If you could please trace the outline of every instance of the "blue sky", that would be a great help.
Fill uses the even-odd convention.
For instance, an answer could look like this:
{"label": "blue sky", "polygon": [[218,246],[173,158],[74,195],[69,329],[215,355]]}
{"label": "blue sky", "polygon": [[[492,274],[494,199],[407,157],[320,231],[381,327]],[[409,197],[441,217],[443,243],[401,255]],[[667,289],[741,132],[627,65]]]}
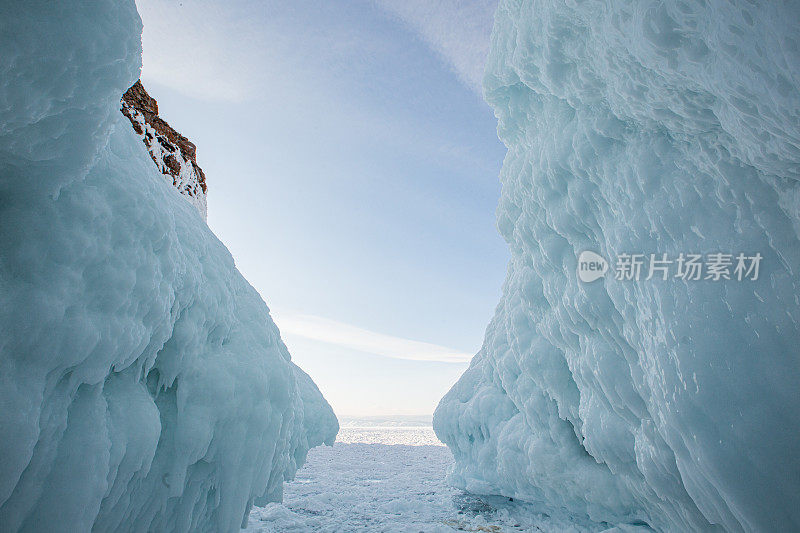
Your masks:
{"label": "blue sky", "polygon": [[198,159],[209,184],[209,225],[231,251],[240,270],[268,303],[295,361],[311,374],[339,415],[429,414],[478,349],[499,295],[509,254],[495,227],[495,210],[500,188],[497,176],[506,150],[497,139],[495,118],[479,94],[495,2],[358,1],[229,2],[136,0],[144,23],[143,83],[159,102],[160,114],[198,146]]}

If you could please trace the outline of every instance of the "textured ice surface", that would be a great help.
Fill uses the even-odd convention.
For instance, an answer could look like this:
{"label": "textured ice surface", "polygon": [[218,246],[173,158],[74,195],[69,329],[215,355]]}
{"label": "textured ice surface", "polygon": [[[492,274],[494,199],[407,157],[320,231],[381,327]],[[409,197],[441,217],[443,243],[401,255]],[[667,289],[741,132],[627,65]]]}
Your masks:
{"label": "textured ice surface", "polygon": [[280,499],[283,480],[292,476],[311,446],[333,441],[338,425],[331,410],[309,377],[293,364],[263,301],[235,268],[232,257],[204,223],[199,212],[164,181],[119,109],[120,95],[139,77],[141,24],[133,1],[57,2],[52,1],[0,2],[0,358],[0,528],[4,531],[234,531],[242,524],[251,503]]}
{"label": "textured ice surface", "polygon": [[[335,446],[312,449],[306,463],[292,482],[287,483],[283,502],[254,508],[249,517],[247,533],[454,533],[458,531],[498,533],[648,533],[649,529],[641,528],[615,529],[607,524],[594,523],[584,518],[555,513],[548,515],[541,513],[535,506],[500,496],[476,496],[450,486],[446,481],[446,473],[452,465],[452,455],[445,447],[424,445],[343,443],[337,438]],[[384,428],[387,434],[377,440],[390,441],[398,428]]]}
{"label": "textured ice surface", "polygon": [[[485,82],[486,96],[499,118],[499,134],[509,148],[501,175],[503,187],[497,222],[513,253],[503,295],[478,356],[438,407],[433,423],[438,436],[451,448],[457,461],[451,480],[472,491],[510,495],[614,522],[644,521],[660,530],[778,531],[800,529],[800,311],[798,277],[800,266],[800,11],[792,2],[562,2],[503,1],[497,15]],[[613,258],[619,253],[760,252],[764,257],[758,281],[616,281],[611,277],[585,285],[576,280],[576,256],[585,249]]]}

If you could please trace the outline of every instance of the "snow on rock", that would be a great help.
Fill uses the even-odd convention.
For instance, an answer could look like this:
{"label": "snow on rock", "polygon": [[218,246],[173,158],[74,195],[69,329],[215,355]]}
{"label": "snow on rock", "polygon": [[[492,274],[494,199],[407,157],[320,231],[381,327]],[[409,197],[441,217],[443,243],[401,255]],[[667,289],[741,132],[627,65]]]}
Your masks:
{"label": "snow on rock", "polygon": [[0,4],[0,211],[0,515],[2,531],[235,531],[245,521],[251,504],[280,500],[283,481],[292,477],[311,446],[333,442],[339,424],[311,379],[294,365],[264,302],[236,269],[232,256],[175,188],[167,186],[119,109],[120,95],[140,76],[141,24],[133,0],[64,1],[32,0]]}
{"label": "snow on rock", "polygon": [[196,162],[196,146],[185,137],[172,128],[168,123],[158,116],[158,102],[146,92],[139,79],[123,95],[121,101],[121,111],[130,121],[135,132],[140,135],[152,159],[162,174],[171,178],[173,186],[181,192],[200,212],[205,220],[207,216],[206,188],[205,174]]}
{"label": "snow on rock", "polygon": [[[484,346],[435,412],[434,429],[455,454],[454,484],[475,492],[508,495],[615,523],[645,522],[661,531],[773,531],[800,529],[800,277],[800,49],[798,35],[800,9],[788,2],[574,2],[507,0],[498,9],[484,84],[486,97],[499,119],[498,133],[509,149],[502,169],[498,227],[513,253],[501,301],[487,331]],[[761,273],[757,281],[618,281],[609,276],[589,284],[577,281],[576,257],[586,249],[611,259],[621,253],[762,253]]]}

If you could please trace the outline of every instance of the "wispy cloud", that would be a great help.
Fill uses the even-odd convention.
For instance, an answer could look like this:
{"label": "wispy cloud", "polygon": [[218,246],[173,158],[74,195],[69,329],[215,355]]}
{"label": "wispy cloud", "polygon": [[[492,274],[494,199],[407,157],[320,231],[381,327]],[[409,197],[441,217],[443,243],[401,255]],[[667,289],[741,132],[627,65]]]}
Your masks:
{"label": "wispy cloud", "polygon": [[143,43],[143,66],[142,77],[145,82],[154,81],[199,99],[237,102],[249,98],[252,85],[249,81],[249,71],[239,62],[229,60],[242,55],[240,43],[248,39],[246,34],[252,34],[249,28],[239,23],[239,40],[231,40],[228,35],[232,22],[228,11],[213,3],[202,0],[185,6],[181,3],[167,0],[137,0],[137,7],[144,24],[142,39]]}
{"label": "wispy cloud", "polygon": [[[189,2],[176,2],[172,0],[135,0],[143,23],[143,79],[164,85],[189,96],[209,101],[238,102],[284,98],[313,85],[320,77],[320,64],[328,68],[322,74],[333,76],[348,66],[332,59],[349,51],[365,49],[367,45],[338,25],[321,26],[320,21],[311,19],[311,14],[278,1],[244,0],[193,0]],[[320,51],[328,56],[320,58]]]}
{"label": "wispy cloud", "polygon": [[485,63],[489,48],[491,32],[497,0],[442,0],[435,2],[428,0],[375,0],[378,5],[388,12],[396,16],[416,32],[426,44],[438,54],[454,71],[465,85],[480,95],[482,94],[482,80]]}
{"label": "wispy cloud", "polygon": [[[209,100],[240,101],[257,98],[264,87],[286,82],[304,84],[313,82],[320,74],[311,67],[312,72],[301,72],[305,65],[317,61],[335,71],[347,70],[351,65],[337,61],[343,57],[354,58],[353,50],[370,50],[381,45],[376,42],[362,42],[371,35],[353,34],[341,21],[326,19],[325,10],[307,11],[282,7],[271,2],[196,0],[189,2],[175,2],[171,0],[135,0],[144,23],[143,39],[144,55],[143,78],[153,80],[195,97]],[[374,0],[377,5],[409,28],[454,71],[464,84],[479,95],[497,0]]]}
{"label": "wispy cloud", "polygon": [[420,361],[430,361],[454,363],[469,362],[473,355],[439,345],[386,335],[325,318],[311,315],[286,313],[277,313],[273,312],[273,316],[283,336],[296,336],[364,352],[393,358]]}

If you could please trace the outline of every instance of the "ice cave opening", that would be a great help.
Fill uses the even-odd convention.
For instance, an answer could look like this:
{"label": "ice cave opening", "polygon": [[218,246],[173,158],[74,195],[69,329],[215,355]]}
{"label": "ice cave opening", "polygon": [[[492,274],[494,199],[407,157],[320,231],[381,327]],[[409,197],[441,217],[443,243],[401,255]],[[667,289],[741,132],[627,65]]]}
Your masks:
{"label": "ice cave opening", "polygon": [[[293,359],[283,337],[300,330],[312,340],[336,338],[343,352],[380,341],[389,354],[411,350],[441,358],[461,357],[435,344],[404,341],[305,316],[279,323],[209,225],[206,176],[197,161],[195,144],[162,118],[157,101],[141,85],[142,23],[134,0],[0,2],[0,531],[428,531],[705,531],[756,532],[800,530],[800,165],[800,6],[791,2],[646,0],[641,2],[530,0],[429,5],[387,3],[388,20],[455,66],[454,83],[473,83],[467,64],[480,55],[449,30],[472,31],[475,17],[495,13],[481,89],[507,153],[501,166],[497,227],[510,253],[502,294],[479,350],[428,420],[378,424],[339,419],[313,379]],[[411,119],[389,133],[407,128],[439,157],[469,158],[469,152],[440,142]],[[386,122],[365,104],[363,121]],[[341,70],[363,68],[370,56],[365,54]],[[341,49],[363,49],[357,39],[340,41]]]}

